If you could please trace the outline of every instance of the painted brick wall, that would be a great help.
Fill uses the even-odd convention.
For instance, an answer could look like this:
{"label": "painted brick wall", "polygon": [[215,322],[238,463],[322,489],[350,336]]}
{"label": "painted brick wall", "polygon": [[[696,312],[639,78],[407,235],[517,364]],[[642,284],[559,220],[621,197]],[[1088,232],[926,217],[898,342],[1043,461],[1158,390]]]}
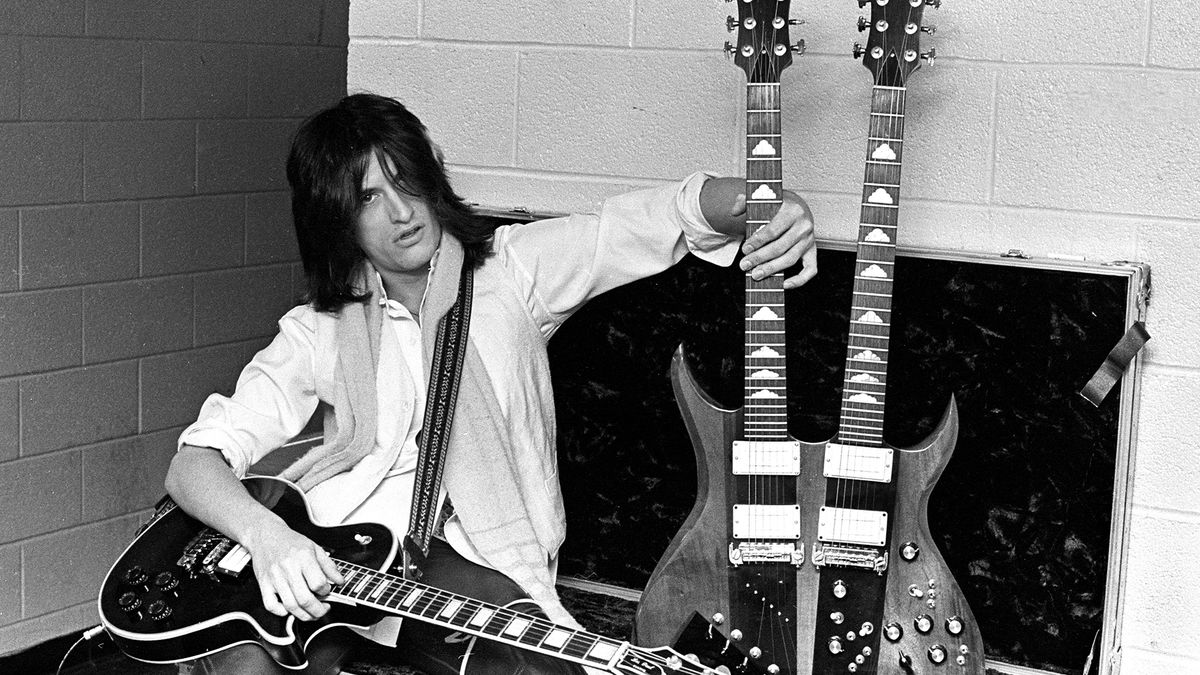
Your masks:
{"label": "painted brick wall", "polygon": [[[1019,248],[1036,256],[1064,254],[1100,261],[1131,258],[1152,264],[1154,279],[1136,451],[1132,544],[1121,626],[1121,673],[1200,672],[1200,585],[1190,582],[1200,539],[1200,452],[1192,431],[1200,410],[1200,279],[1191,270],[1200,228],[1200,201],[1190,167],[1200,142],[1200,19],[1186,0],[1146,0],[1134,3],[997,3],[980,0],[946,0],[943,9],[925,15],[939,30],[924,46],[936,46],[940,58],[909,81],[903,244],[990,253]],[[594,0],[586,2],[463,0],[355,0],[351,8],[348,88],[397,95],[420,115],[445,150],[459,190],[471,200],[490,206],[552,210],[591,209],[605,196],[702,168],[729,174],[741,173],[742,73],[721,55],[725,15],[734,7],[719,0]],[[808,20],[791,35],[805,38],[810,52],[783,74],[786,183],[804,192],[818,217],[821,237],[845,240],[855,237],[871,76],[849,56],[858,9],[853,0],[822,3],[792,3],[792,16]]]}
{"label": "painted brick wall", "polygon": [[345,92],[348,0],[7,0],[0,4],[0,655],[96,624],[95,596],[103,575],[162,491],[162,480],[179,431],[192,420],[207,393],[230,390],[241,365],[274,334],[274,322],[297,298],[300,280],[283,170],[287,139],[302,118]]}

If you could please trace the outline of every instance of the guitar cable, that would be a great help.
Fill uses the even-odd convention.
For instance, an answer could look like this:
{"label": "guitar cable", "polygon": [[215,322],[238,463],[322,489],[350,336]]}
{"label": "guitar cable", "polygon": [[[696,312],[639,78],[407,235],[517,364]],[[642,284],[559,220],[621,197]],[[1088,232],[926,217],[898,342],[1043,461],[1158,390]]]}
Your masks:
{"label": "guitar cable", "polygon": [[82,643],[90,640],[94,638],[105,631],[103,625],[97,625],[84,631],[79,639],[76,640],[68,649],[64,655],[56,671],[56,675],[61,675],[62,670],[71,652]]}

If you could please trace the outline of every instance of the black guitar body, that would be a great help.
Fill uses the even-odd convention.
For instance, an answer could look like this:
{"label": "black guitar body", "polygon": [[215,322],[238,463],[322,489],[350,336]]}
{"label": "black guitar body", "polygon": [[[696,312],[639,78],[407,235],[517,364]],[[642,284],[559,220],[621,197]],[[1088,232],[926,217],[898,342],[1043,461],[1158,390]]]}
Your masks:
{"label": "black guitar body", "polygon": [[[161,511],[120,556],[107,575],[99,594],[100,619],[121,649],[133,659],[154,663],[171,663],[197,658],[243,643],[259,644],[283,667],[300,670],[308,664],[303,650],[314,636],[328,628],[339,625],[365,627],[377,622],[383,613],[371,608],[342,604],[332,599],[332,610],[319,620],[308,622],[272,614],[263,607],[259,587],[248,559],[240,568],[226,570],[217,563],[236,549],[236,544],[172,505]],[[285,481],[258,476],[242,482],[258,501],[282,517],[291,527],[321,545],[336,558],[378,571],[386,570],[396,554],[396,543],[389,528],[372,523],[331,527],[315,526],[301,493]]]}

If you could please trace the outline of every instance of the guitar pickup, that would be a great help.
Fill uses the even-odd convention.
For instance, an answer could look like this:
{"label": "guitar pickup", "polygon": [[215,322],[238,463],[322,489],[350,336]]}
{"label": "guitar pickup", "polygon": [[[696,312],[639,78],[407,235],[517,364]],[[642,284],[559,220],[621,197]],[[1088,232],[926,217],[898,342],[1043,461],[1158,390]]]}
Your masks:
{"label": "guitar pickup", "polygon": [[886,483],[891,482],[894,452],[891,448],[847,445],[834,443],[829,443],[825,449],[824,477],[838,479],[850,479]]}
{"label": "guitar pickup", "polygon": [[886,542],[888,519],[888,513],[881,511],[876,511],[830,507],[821,507],[818,522],[818,540],[822,542],[833,542],[871,546],[884,546]]}
{"label": "guitar pickup", "polygon": [[735,539],[755,539],[800,540],[800,511],[798,505],[758,505],[735,504],[733,508],[732,521],[732,534]]}
{"label": "guitar pickup", "polygon": [[732,447],[732,474],[737,475],[775,475],[796,476],[800,475],[800,443],[794,440],[776,441],[760,441],[734,440]]}

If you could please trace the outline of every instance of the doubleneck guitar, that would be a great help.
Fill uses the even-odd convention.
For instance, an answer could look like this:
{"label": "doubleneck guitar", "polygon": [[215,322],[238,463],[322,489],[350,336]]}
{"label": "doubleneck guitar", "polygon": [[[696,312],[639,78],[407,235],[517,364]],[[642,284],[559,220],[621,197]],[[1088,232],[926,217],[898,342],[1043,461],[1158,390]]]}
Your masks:
{"label": "doubleneck guitar", "polygon": [[[882,437],[907,78],[931,52],[920,54],[921,15],[927,0],[860,0],[860,6],[871,5],[871,20],[860,19],[860,30],[870,30],[867,47],[854,49],[875,76],[839,432],[829,443],[796,442],[786,432],[782,288],[762,288],[748,278],[746,309],[746,398],[741,410],[723,410],[699,389],[679,351],[671,368],[676,397],[696,450],[699,485],[696,505],[660,561],[645,590],[637,619],[637,638],[644,643],[673,642],[686,616],[698,612],[744,649],[756,666],[784,675],[984,673],[983,643],[970,609],[929,533],[927,501],[953,450],[958,421],[953,399],[931,437],[911,448],[894,449]],[[787,55],[786,42],[767,43],[752,29],[786,6],[785,2],[743,3],[738,54],[749,67],[747,170],[751,223],[762,223],[773,212],[755,200],[778,192],[778,84],[759,85],[764,71],[778,75],[766,53]],[[811,542],[806,562],[804,541]]]}
{"label": "doubleneck guitar", "polygon": [[[677,644],[683,629],[697,613],[747,654],[747,663],[775,675],[798,674],[797,647],[797,573],[804,561],[799,503],[800,445],[787,432],[783,273],[757,280],[745,275],[745,404],[740,410],[724,410],[700,390],[679,349],[671,367],[673,388],[697,456],[698,494],[696,505],[660,561],[643,592],[636,619],[636,639],[639,644]],[[803,51],[803,43],[789,44],[788,0],[740,0],[738,19],[728,18],[728,28],[739,31],[737,45],[725,45],[746,75],[746,173],[747,235],[768,223],[782,204],[782,156],[780,74],[791,62],[792,51]]]}
{"label": "doubleneck guitar", "polygon": [[813,673],[984,673],[983,642],[970,609],[930,534],[926,512],[930,494],[954,451],[958,420],[953,398],[933,434],[913,448],[897,449],[883,443],[883,431],[904,127],[907,78],[926,59],[932,60],[934,50],[921,54],[922,17],[925,4],[937,6],[940,0],[873,0],[870,19],[860,18],[859,29],[869,31],[867,44],[854,50],[874,76],[845,372],[838,432],[830,442],[805,448],[805,458],[819,459],[823,478],[804,492],[805,533],[816,533],[810,560],[818,571],[816,607],[805,608],[811,613]]}
{"label": "doubleneck guitar", "polygon": [[[333,626],[367,627],[386,615],[405,617],[622,675],[716,675],[716,671],[668,648],[646,649],[425,585],[387,572],[397,552],[397,540],[386,526],[371,523],[324,527],[313,524],[306,500],[295,486],[278,478],[254,477],[242,481],[252,496],[294,528],[328,550],[346,581],[326,596],[332,610],[319,620],[305,622],[265,611],[248,552],[235,542],[198,522],[168,501],[118,559],[104,580],[98,600],[101,621],[121,650],[134,659],[154,663],[171,663],[197,658],[243,643],[261,645],[281,667],[297,670],[307,665],[304,649],[314,636]],[[728,673],[728,665],[721,663],[720,672]]]}

